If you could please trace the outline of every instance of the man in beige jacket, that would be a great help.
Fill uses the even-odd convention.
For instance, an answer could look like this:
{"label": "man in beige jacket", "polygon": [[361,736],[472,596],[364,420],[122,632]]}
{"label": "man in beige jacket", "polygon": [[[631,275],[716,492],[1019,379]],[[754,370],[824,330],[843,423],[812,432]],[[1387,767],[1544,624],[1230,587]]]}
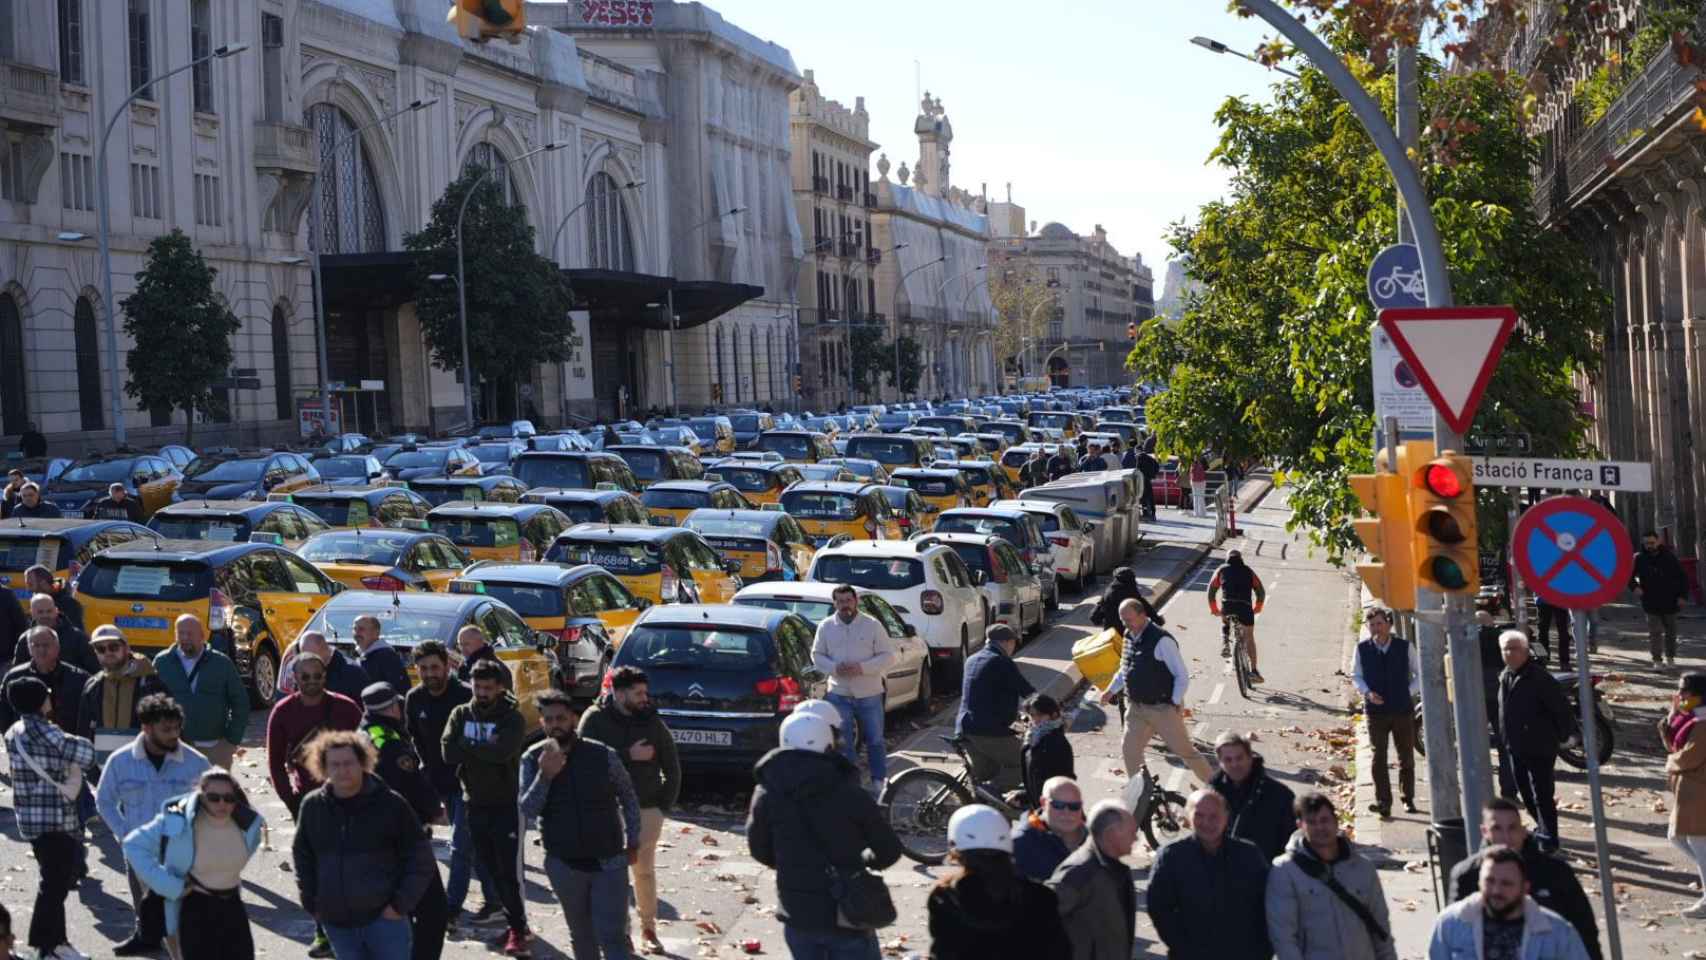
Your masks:
{"label": "man in beige jacket", "polygon": [[842,716],[842,750],[847,759],[857,765],[854,749],[854,724],[865,742],[872,792],[879,792],[886,778],[886,745],[884,739],[884,673],[899,659],[895,644],[879,620],[859,611],[857,591],[845,583],[833,590],[835,612],[819,624],[811,651],[814,667],[829,678],[828,700]]}

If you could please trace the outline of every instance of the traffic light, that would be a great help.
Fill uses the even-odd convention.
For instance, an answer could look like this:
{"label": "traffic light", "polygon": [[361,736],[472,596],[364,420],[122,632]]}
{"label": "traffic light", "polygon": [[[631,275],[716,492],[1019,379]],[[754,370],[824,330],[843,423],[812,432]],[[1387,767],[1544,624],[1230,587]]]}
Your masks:
{"label": "traffic light", "polygon": [[524,0],[453,0],[446,19],[456,25],[460,37],[482,43],[494,38],[501,38],[516,44],[525,33],[526,23]]}
{"label": "traffic light", "polygon": [[1413,468],[1409,490],[1413,531],[1412,554],[1417,579],[1421,586],[1445,594],[1473,594],[1479,587],[1479,558],[1472,460],[1453,451],[1446,451],[1436,457],[1420,461]]}
{"label": "traffic light", "polygon": [[1415,582],[1411,557],[1411,528],[1405,466],[1410,452],[1401,446],[1398,452],[1399,469],[1396,473],[1386,468],[1389,463],[1385,450],[1376,455],[1376,473],[1353,475],[1349,478],[1354,493],[1370,516],[1353,521],[1355,531],[1375,560],[1356,565],[1356,571],[1374,596],[1390,609],[1407,611],[1415,608]]}
{"label": "traffic light", "polygon": [[796,373],[793,377],[793,390],[796,395],[802,394],[802,376]]}

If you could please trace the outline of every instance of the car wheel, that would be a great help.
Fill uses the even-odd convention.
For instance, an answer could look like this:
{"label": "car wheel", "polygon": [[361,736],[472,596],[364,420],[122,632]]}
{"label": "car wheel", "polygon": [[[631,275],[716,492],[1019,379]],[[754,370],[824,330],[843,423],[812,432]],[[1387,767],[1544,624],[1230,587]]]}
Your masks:
{"label": "car wheel", "polygon": [[1046,603],[1047,610],[1051,612],[1058,611],[1060,604],[1060,590],[1058,576],[1054,581],[1050,594]]}
{"label": "car wheel", "polygon": [[251,667],[251,675],[249,690],[252,705],[257,708],[265,708],[271,706],[278,693],[278,681],[279,655],[270,637],[259,640]]}
{"label": "car wheel", "polygon": [[932,675],[928,659],[927,658],[920,672],[916,699],[909,706],[914,714],[923,715],[928,713],[933,692]]}

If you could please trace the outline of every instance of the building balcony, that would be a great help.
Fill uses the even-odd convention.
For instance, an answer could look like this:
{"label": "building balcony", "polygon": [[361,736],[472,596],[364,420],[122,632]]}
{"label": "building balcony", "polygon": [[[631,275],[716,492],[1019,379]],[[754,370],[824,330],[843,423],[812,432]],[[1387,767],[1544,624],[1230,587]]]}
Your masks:
{"label": "building balcony", "polygon": [[877,205],[877,199],[874,193],[867,191],[863,193],[863,206],[867,208],[875,208]]}
{"label": "building balcony", "polygon": [[854,198],[854,191],[851,186],[837,185],[835,189],[835,194],[837,199],[844,202],[851,202]]}
{"label": "building balcony", "polygon": [[317,171],[317,159],[314,152],[314,131],[308,127],[276,122],[257,121],[254,126],[254,163],[257,168],[311,174]]}
{"label": "building balcony", "polygon": [[59,79],[55,70],[13,61],[0,62],[0,121],[7,127],[36,131],[59,127],[62,112]]}
{"label": "building balcony", "polygon": [[858,242],[850,240],[841,240],[838,245],[839,255],[844,258],[856,258],[860,255],[861,246]]}
{"label": "building balcony", "polygon": [[821,176],[814,176],[812,179],[812,191],[817,194],[826,195],[829,193],[829,181],[827,177]]}

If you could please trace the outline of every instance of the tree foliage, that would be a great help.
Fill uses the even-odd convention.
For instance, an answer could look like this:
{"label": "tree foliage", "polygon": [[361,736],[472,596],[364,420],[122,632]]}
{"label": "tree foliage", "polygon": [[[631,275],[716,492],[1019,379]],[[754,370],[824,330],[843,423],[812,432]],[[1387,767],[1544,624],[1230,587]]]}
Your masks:
{"label": "tree foliage", "polygon": [[[471,166],[434,204],[428,226],[404,238],[405,248],[416,254],[413,282],[416,290],[417,314],[436,366],[447,371],[462,369],[461,334],[457,285],[457,214],[466,193],[475,188],[465,215],[463,249],[470,362],[479,380],[520,379],[537,363],[563,361],[577,344],[569,312],[573,302],[569,284],[553,261],[535,252],[535,232],[522,207],[505,205],[497,178],[487,178],[476,187],[485,169]],[[429,280],[432,275],[446,275],[452,282]]]}
{"label": "tree foliage", "polygon": [[[1223,136],[1211,159],[1232,170],[1230,196],[1202,207],[1195,225],[1174,225],[1170,241],[1202,288],[1186,301],[1180,321],[1152,320],[1143,325],[1130,361],[1139,379],[1166,382],[1168,389],[1148,405],[1149,419],[1166,446],[1178,450],[1215,449],[1237,458],[1264,458],[1287,472],[1294,519],[1335,555],[1357,543],[1348,525],[1357,508],[1345,477],[1370,465],[1373,429],[1369,331],[1376,317],[1366,295],[1366,265],[1396,234],[1393,180],[1354,116],[1320,73],[1306,71],[1302,80],[1279,85],[1272,105],[1229,99],[1216,114]],[[1452,272],[1457,303],[1513,304],[1521,317],[1478,414],[1479,430],[1529,432],[1540,456],[1581,453],[1583,431],[1571,375],[1594,371],[1609,301],[1582,249],[1562,233],[1541,230],[1531,208],[1530,164],[1537,148],[1520,130],[1520,88],[1483,72],[1449,76],[1423,62],[1423,116],[1447,109],[1473,116],[1475,128],[1457,148],[1424,144],[1418,158]],[[1393,82],[1364,59],[1346,54],[1354,72],[1391,114]]]}
{"label": "tree foliage", "polygon": [[[1047,331],[1050,317],[1058,305],[1058,287],[1052,287],[1044,280],[1035,267],[1021,261],[1009,260],[993,252],[988,292],[996,315],[993,345],[997,370],[1007,370],[1009,361],[1022,360]],[[1026,374],[1040,374],[1035,369]]]}
{"label": "tree foliage", "polygon": [[208,264],[186,234],[176,229],[151,241],[145,267],[137,276],[135,291],[118,303],[125,316],[123,327],[135,346],[127,353],[125,392],[148,410],[180,409],[186,412],[185,445],[193,444],[195,411],[211,409],[215,401],[211,384],[228,376],[233,357],[231,339],[242,325],[213,290],[217,270]]}
{"label": "tree foliage", "polygon": [[[895,366],[896,348],[894,340],[884,340],[884,325],[874,323],[852,325],[850,361],[853,388],[869,400],[884,377],[892,388],[895,384]],[[899,341],[901,394],[916,392],[920,383],[921,369],[919,344],[912,337],[900,336]]]}

